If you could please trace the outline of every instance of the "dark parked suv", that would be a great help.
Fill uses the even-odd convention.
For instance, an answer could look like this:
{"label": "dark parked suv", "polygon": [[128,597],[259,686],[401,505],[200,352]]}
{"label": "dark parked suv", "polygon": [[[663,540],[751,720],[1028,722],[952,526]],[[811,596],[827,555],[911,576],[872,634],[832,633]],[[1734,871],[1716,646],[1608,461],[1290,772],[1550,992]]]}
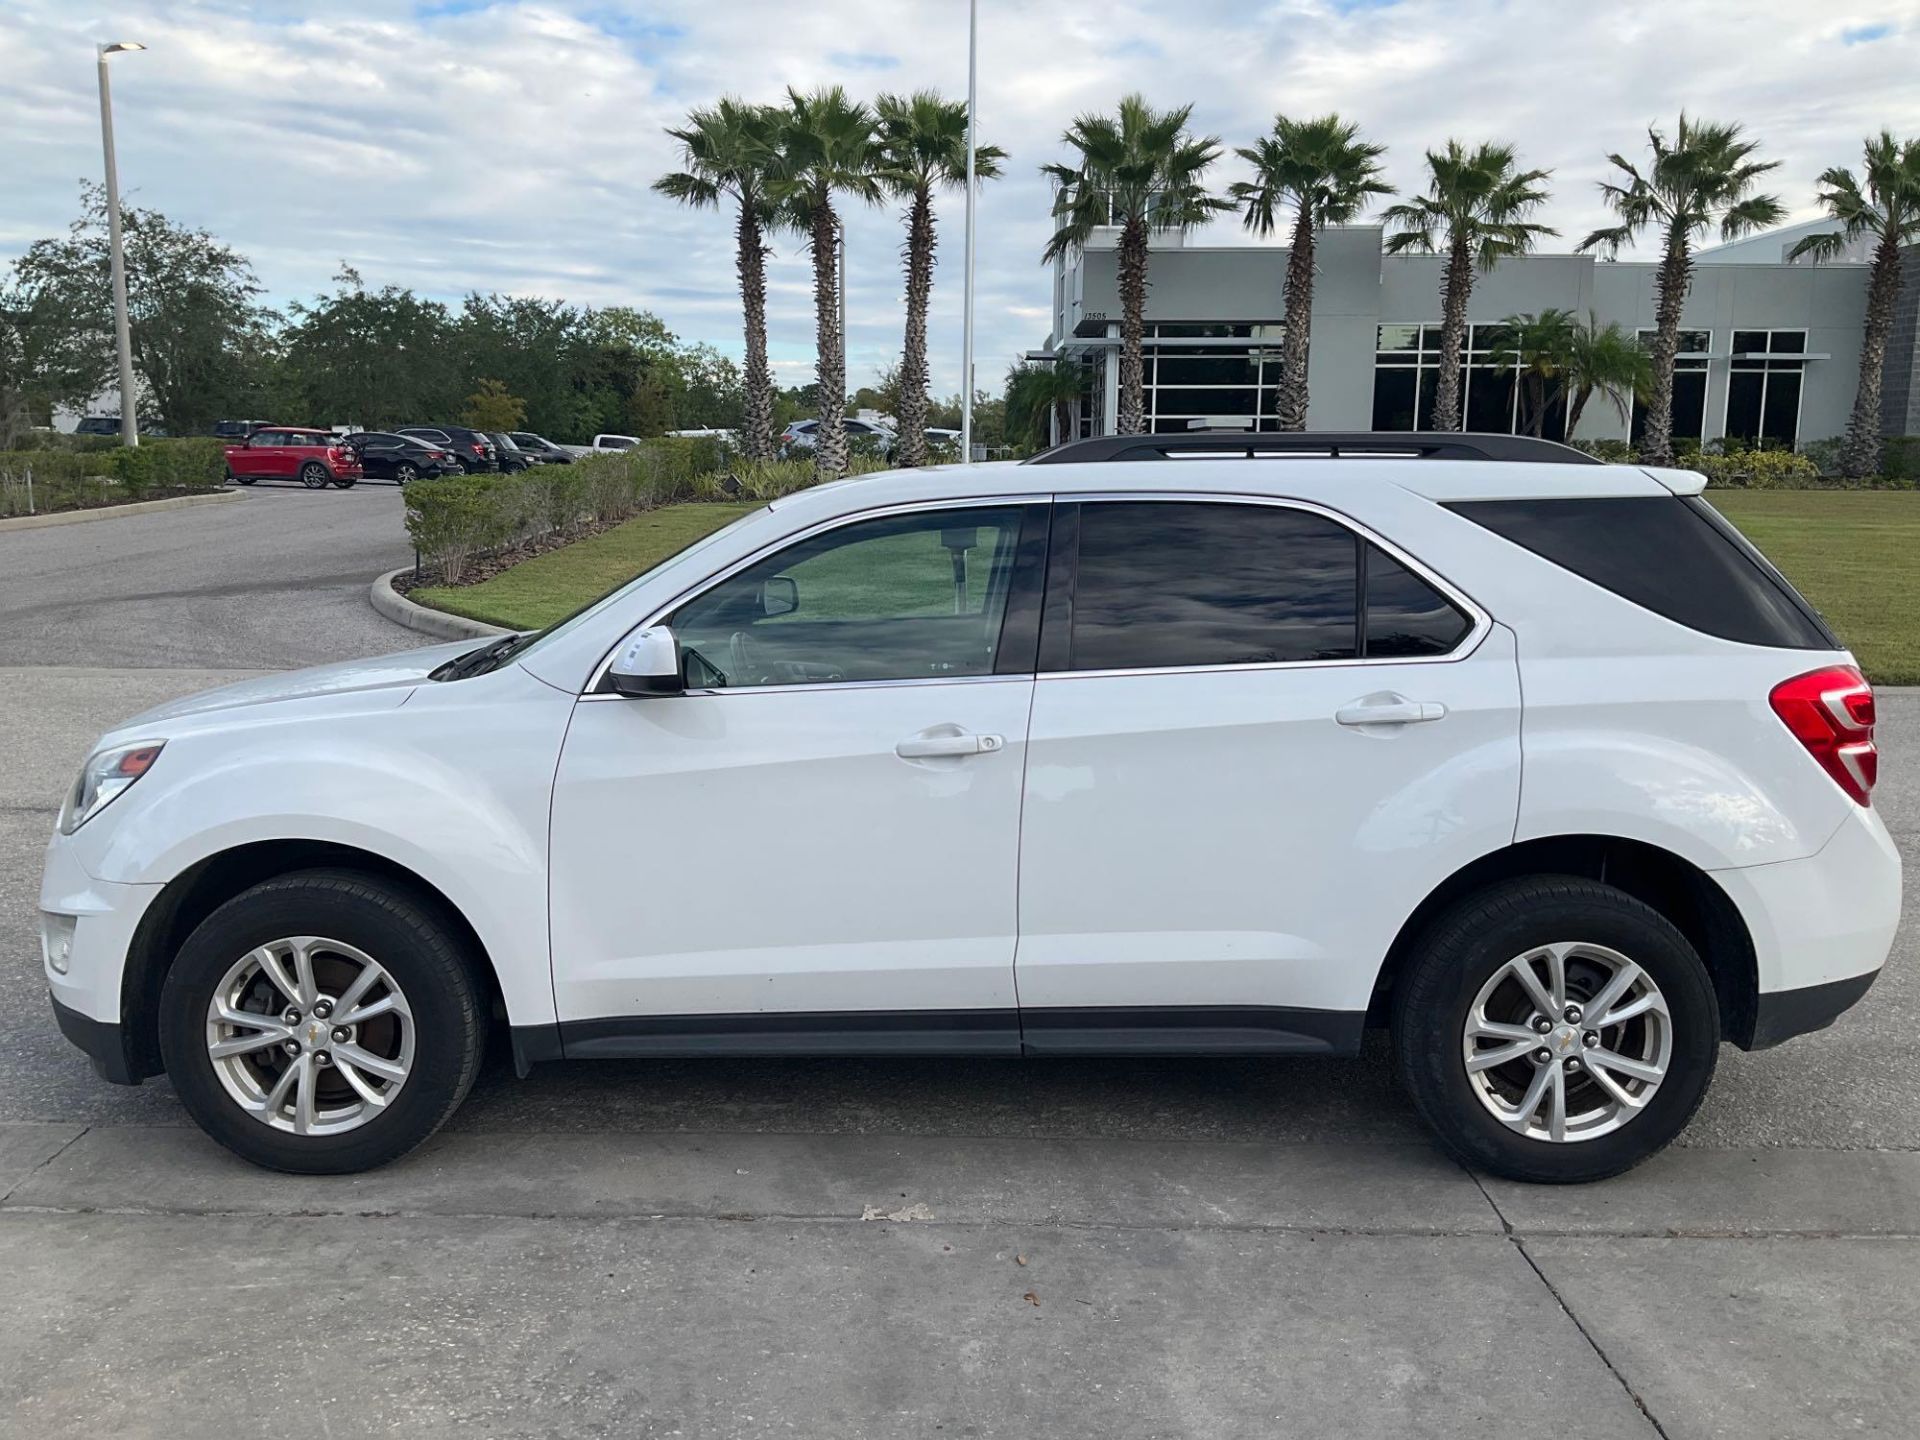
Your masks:
{"label": "dark parked suv", "polygon": [[497,448],[489,435],[473,429],[456,425],[414,426],[396,427],[396,433],[421,439],[436,447],[452,451],[463,469],[473,472],[491,472],[498,468]]}

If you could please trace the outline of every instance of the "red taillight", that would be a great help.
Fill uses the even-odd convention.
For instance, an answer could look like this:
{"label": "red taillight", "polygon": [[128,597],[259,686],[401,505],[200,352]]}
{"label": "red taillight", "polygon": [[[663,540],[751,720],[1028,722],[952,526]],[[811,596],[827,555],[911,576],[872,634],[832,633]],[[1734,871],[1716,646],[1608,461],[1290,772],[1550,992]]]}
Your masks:
{"label": "red taillight", "polygon": [[1795,677],[1776,686],[1769,696],[1772,709],[1834,780],[1856,803],[1867,807],[1877,776],[1877,751],[1872,734],[1876,717],[1873,692],[1861,673],[1852,666],[1832,666]]}

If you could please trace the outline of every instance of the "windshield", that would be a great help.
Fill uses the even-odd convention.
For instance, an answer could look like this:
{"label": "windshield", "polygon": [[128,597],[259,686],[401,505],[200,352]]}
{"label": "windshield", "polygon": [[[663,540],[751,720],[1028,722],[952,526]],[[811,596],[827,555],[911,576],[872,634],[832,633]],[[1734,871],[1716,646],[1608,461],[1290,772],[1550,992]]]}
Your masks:
{"label": "windshield", "polygon": [[499,663],[518,657],[587,622],[604,607],[616,603],[626,592],[664,570],[713,545],[735,530],[765,514],[769,507],[763,505],[749,511],[728,524],[689,544],[633,578],[622,583],[543,630],[519,636],[512,648],[499,657]]}

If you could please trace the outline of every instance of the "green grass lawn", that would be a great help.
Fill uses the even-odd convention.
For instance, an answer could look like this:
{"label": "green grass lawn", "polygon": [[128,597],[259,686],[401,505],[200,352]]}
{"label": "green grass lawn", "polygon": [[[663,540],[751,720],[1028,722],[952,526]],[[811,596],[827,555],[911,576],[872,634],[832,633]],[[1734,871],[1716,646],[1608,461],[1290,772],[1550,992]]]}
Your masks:
{"label": "green grass lawn", "polygon": [[550,625],[742,515],[760,507],[754,504],[689,503],[652,510],[612,529],[572,545],[535,556],[480,584],[460,587],[434,587],[414,591],[410,597],[417,602],[488,623],[523,631]]}
{"label": "green grass lawn", "polygon": [[1869,678],[1879,684],[1920,684],[1920,491],[1760,491],[1712,490],[1707,498],[1766,554],[1824,616],[1861,663]]}
{"label": "green grass lawn", "polygon": [[[1760,491],[1714,490],[1710,500],[1749,536],[1818,607],[1878,684],[1920,684],[1920,491]],[[535,557],[479,585],[416,591],[417,600],[461,615],[521,630],[550,624],[756,506],[701,503],[664,507],[573,546]]]}

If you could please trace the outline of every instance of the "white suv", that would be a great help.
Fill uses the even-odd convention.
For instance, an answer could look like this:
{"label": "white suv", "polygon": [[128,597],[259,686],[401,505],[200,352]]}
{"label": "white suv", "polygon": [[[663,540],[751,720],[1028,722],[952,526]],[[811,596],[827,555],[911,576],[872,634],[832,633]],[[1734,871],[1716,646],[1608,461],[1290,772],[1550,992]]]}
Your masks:
{"label": "white suv", "polygon": [[806,490],[745,516],[548,631],[248,681],[147,712],[103,737],[61,814],[41,888],[46,970],[61,1026],[113,1081],[166,1072],[197,1122],[249,1160],[288,1171],[351,1171],[395,1158],[433,1133],[466,1095],[494,1029],[520,1069],[558,1058],[747,1055],[1353,1054],[1369,1025],[1387,1025],[1406,1089],[1447,1146],[1477,1168],[1538,1181],[1612,1175],[1672,1140],[1703,1098],[1722,1040],[1757,1049],[1829,1023],[1873,983],[1899,918],[1900,861],[1874,809],[1873,694],[1817,614],[1701,497],[1699,475],[1598,464],[1544,441],[1463,436],[1150,437],[1077,442],[1032,462],[875,476]]}

